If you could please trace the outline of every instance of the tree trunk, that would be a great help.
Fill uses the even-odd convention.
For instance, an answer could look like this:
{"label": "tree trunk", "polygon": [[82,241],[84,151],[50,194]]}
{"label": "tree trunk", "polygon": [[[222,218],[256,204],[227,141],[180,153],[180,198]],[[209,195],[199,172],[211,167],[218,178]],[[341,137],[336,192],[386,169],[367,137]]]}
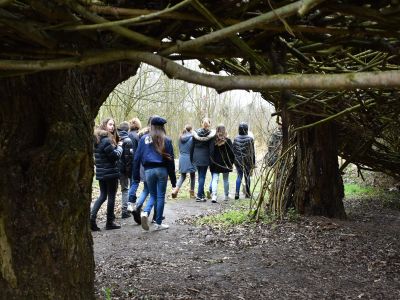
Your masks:
{"label": "tree trunk", "polygon": [[[297,132],[296,169],[294,196],[294,202],[297,209],[300,213],[308,215],[318,215],[337,218],[346,218],[343,203],[344,191],[342,178],[339,171],[336,134],[333,122]],[[308,123],[313,120],[307,120]]]}
{"label": "tree trunk", "polygon": [[93,120],[100,106],[115,86],[136,71],[137,66],[129,65],[110,64],[84,69],[78,69],[37,74],[1,80],[0,90],[2,97],[0,101],[0,232],[0,290],[2,299],[94,299],[94,271],[93,244],[89,224],[89,213],[91,198],[91,186],[93,178]]}

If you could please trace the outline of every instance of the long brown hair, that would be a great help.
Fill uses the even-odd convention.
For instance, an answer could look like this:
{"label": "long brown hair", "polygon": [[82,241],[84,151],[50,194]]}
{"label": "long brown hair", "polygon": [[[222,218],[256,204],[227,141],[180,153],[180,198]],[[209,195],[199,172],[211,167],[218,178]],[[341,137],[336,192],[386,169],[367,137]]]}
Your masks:
{"label": "long brown hair", "polygon": [[223,145],[226,142],[227,134],[225,126],[223,124],[219,124],[216,129],[215,142],[216,145],[219,146]]}
{"label": "long brown hair", "polygon": [[172,159],[171,154],[167,153],[165,147],[166,133],[165,129],[163,125],[151,125],[151,129],[148,135],[152,138],[152,142],[156,151],[165,159],[170,160]]}
{"label": "long brown hair", "polygon": [[[111,141],[115,146],[118,142],[118,137],[116,133],[116,124],[114,119],[110,118],[105,118],[101,123],[99,127],[99,129],[107,131],[110,134],[108,135],[111,140]],[[107,124],[111,119],[114,123],[114,130],[113,132],[109,132],[107,129]]]}

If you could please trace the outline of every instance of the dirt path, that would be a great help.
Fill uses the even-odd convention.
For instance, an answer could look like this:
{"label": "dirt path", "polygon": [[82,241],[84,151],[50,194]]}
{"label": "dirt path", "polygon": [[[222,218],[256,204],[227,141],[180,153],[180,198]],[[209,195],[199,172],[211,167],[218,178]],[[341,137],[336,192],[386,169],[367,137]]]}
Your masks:
{"label": "dirt path", "polygon": [[123,229],[93,233],[96,265],[96,286],[98,298],[105,299],[105,290],[109,290],[112,299],[400,299],[400,211],[386,209],[374,200],[352,201],[347,207],[350,218],[346,222],[321,218],[302,218],[296,222],[281,222],[270,224],[251,224],[224,230],[207,226],[196,227],[180,220],[223,208],[228,204],[197,203],[192,200],[170,200],[166,205],[166,223],[172,226],[168,230],[156,232],[145,232],[131,219],[122,220]]}

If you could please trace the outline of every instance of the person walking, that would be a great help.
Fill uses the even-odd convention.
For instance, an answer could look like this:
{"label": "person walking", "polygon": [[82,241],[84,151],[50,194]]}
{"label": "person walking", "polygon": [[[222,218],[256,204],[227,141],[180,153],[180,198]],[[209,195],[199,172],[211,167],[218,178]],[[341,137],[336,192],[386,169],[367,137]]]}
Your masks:
{"label": "person walking", "polygon": [[[140,138],[139,131],[141,128],[141,123],[139,119],[138,118],[134,118],[130,120],[129,125],[130,129],[128,133],[128,137],[131,139],[132,143],[132,148],[131,153],[132,161],[134,156],[137,149]],[[136,192],[138,187],[138,183],[133,182],[133,173],[131,173],[130,183],[130,187],[128,193],[128,206],[127,208],[128,212],[133,212],[134,203],[135,203],[137,198],[136,196]],[[133,170],[133,165],[132,167],[132,172]]]}
{"label": "person walking", "polygon": [[211,143],[210,152],[210,170],[212,174],[211,188],[212,192],[212,202],[217,204],[217,190],[218,186],[219,176],[222,172],[224,187],[224,200],[229,200],[229,172],[232,172],[235,158],[232,141],[228,138],[225,126],[223,124],[217,125],[215,138],[213,143]]}
{"label": "person walking", "polygon": [[154,205],[156,213],[156,223],[154,229],[159,230],[169,229],[168,225],[162,223],[168,177],[169,176],[173,188],[176,188],[176,181],[174,155],[171,139],[166,136],[164,125],[167,121],[163,118],[158,116],[151,119],[151,128],[150,132],[141,138],[134,159],[134,180],[138,181],[140,178],[140,164],[143,164],[145,172],[146,181],[151,197],[146,206],[141,214],[141,225],[144,230],[149,230],[148,217]]}
{"label": "person walking", "polygon": [[123,151],[121,156],[119,160],[120,178],[119,178],[121,189],[121,217],[122,219],[130,217],[130,213],[127,211],[128,201],[129,182],[131,178],[132,172],[132,165],[133,159],[131,151],[132,151],[133,144],[130,138],[128,137],[129,123],[125,121],[125,122],[120,123],[117,129],[117,133],[120,140],[121,146]]}
{"label": "person walking", "polygon": [[100,189],[100,194],[93,206],[90,215],[90,223],[92,231],[100,231],[100,229],[97,225],[96,221],[98,210],[108,197],[107,207],[107,213],[106,230],[117,229],[122,227],[114,222],[114,212],[115,200],[118,184],[118,179],[120,176],[118,165],[117,163],[122,154],[122,147],[117,144],[117,140],[115,132],[115,123],[113,119],[107,117],[101,124],[98,130],[95,130],[95,147],[94,151],[95,155],[96,179],[98,180]]}
{"label": "person walking", "polygon": [[238,131],[239,135],[234,138],[233,146],[235,157],[235,164],[237,172],[235,199],[239,199],[240,189],[241,183],[244,175],[245,181],[245,198],[251,198],[250,185],[250,176],[251,172],[255,166],[255,158],[254,137],[252,133],[248,129],[248,124],[242,121],[239,125]]}
{"label": "person walking", "polygon": [[172,198],[176,198],[180,189],[182,185],[185,180],[188,173],[190,174],[190,198],[194,198],[195,180],[195,174],[196,168],[192,163],[190,159],[190,152],[193,144],[192,125],[185,125],[185,127],[179,138],[179,167],[180,177],[177,184],[176,188],[172,192]]}
{"label": "person walking", "polygon": [[202,121],[202,127],[193,132],[193,143],[191,148],[191,152],[190,156],[192,164],[197,168],[198,174],[198,189],[196,199],[197,202],[205,202],[206,200],[204,190],[205,180],[208,167],[210,163],[210,145],[215,135],[215,130],[210,130],[211,124],[211,120],[208,118],[204,118]]}

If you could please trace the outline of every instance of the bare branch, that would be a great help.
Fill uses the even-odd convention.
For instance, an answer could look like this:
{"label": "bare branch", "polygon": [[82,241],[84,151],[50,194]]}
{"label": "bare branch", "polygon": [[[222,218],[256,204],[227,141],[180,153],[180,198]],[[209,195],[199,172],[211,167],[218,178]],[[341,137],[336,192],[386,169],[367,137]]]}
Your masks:
{"label": "bare branch", "polygon": [[346,90],[372,88],[396,88],[400,87],[400,70],[373,72],[368,72],[337,74],[307,74],[260,76],[222,76],[206,74],[188,69],[166,58],[150,53],[134,51],[114,50],[116,51],[107,51],[87,53],[79,57],[62,59],[29,61],[25,60],[21,61],[15,60],[0,60],[0,70],[11,71],[9,70],[22,71],[41,71],[63,69],[67,69],[75,67],[84,67],[92,65],[112,62],[117,61],[126,61],[143,62],[162,70],[171,78],[214,88],[220,92],[237,89],[250,89],[258,91],[265,90],[282,90],[286,89],[305,90]]}

